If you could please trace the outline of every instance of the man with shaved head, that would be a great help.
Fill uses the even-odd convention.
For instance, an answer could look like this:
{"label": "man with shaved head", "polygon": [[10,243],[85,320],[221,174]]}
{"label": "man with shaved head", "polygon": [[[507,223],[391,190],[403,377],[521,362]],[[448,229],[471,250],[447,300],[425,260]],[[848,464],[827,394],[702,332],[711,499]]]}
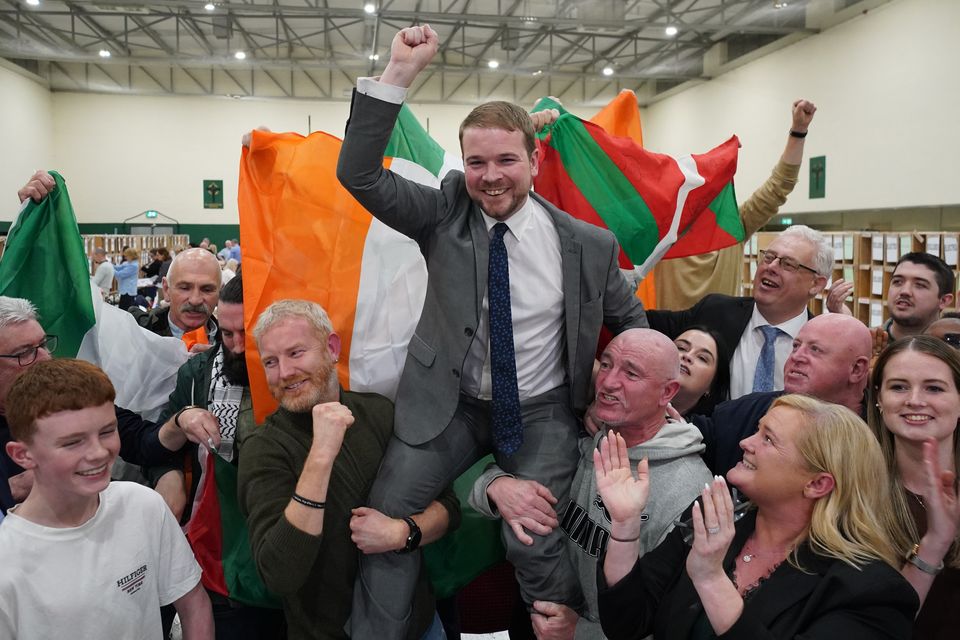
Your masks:
{"label": "man with shaved head", "polygon": [[702,431],[706,448],[704,460],[713,473],[723,475],[740,461],[743,453],[738,442],[757,431],[759,420],[767,411],[773,400],[785,393],[801,393],[825,401],[846,406],[862,417],[865,413],[864,392],[868,381],[870,360],[873,348],[872,334],[864,324],[851,316],[833,313],[813,317],[798,332],[783,370],[784,390],[775,392],[759,392],[718,404],[711,417],[692,416],[691,421]]}
{"label": "man with shaved head", "polygon": [[207,341],[211,344],[215,342],[218,326],[212,315],[218,303],[221,280],[221,271],[216,257],[206,249],[190,248],[177,254],[162,282],[164,298],[169,302],[169,306],[145,312],[136,308],[129,309],[141,326],[159,335],[182,338],[184,334],[205,327]]}
{"label": "man with shaved head", "polygon": [[938,338],[945,341],[952,346],[956,348],[960,348],[960,315],[955,312],[949,312],[944,314],[942,318],[934,322],[928,326],[924,333]]}
{"label": "man with shaved head", "polygon": [[700,433],[690,424],[665,418],[667,405],[679,389],[679,358],[676,346],[667,336],[649,329],[630,329],[616,336],[603,352],[595,385],[596,397],[588,412],[592,422],[600,427],[598,434],[580,439],[580,461],[570,489],[570,502],[560,506],[547,488],[535,481],[516,478],[492,466],[476,481],[470,503],[481,513],[507,521],[520,541],[529,544],[530,538],[526,530],[542,535],[559,525],[565,534],[566,548],[576,567],[587,605],[581,616],[563,604],[535,601],[532,622],[538,637],[603,638],[597,611],[596,564],[609,539],[610,519],[597,491],[593,463],[593,451],[608,431],[615,431],[625,438],[632,467],[645,457],[649,460],[651,489],[640,540],[640,555],[658,545],[673,527],[673,523],[712,477],[699,456],[704,449]]}

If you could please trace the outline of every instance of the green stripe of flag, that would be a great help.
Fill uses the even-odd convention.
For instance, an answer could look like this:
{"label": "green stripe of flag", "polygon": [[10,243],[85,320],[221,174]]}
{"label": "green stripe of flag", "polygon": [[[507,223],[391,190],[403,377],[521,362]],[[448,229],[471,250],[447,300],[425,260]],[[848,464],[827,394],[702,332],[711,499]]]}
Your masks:
{"label": "green stripe of flag", "polygon": [[57,172],[50,172],[56,183],[55,189],[39,203],[30,201],[22,211],[10,231],[0,265],[0,295],[29,299],[36,307],[46,333],[57,335],[59,339],[55,356],[75,358],[85,334],[94,326],[95,320],[90,283],[89,264],[64,180]]}
{"label": "green stripe of flag", "polygon": [[739,242],[744,241],[745,233],[739,214],[733,181],[727,183],[721,191],[708,207],[715,215],[717,226]]}
{"label": "green stripe of flag", "polygon": [[570,115],[564,115],[555,122],[549,143],[560,155],[564,167],[571,180],[591,204],[620,243],[623,250],[637,265],[652,253],[660,238],[660,233],[652,212],[632,183],[592,136],[582,121]]}
{"label": "green stripe of flag", "polygon": [[420,124],[408,106],[404,104],[401,109],[395,126],[385,152],[385,157],[403,158],[426,169],[438,178],[442,167],[445,153],[443,149],[428,133]]}

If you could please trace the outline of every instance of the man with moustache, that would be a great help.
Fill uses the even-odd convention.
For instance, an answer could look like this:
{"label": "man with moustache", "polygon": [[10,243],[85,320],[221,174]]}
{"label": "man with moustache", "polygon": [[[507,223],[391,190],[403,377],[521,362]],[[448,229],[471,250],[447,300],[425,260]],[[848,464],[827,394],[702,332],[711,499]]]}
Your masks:
{"label": "man with moustache", "polygon": [[[349,619],[359,554],[409,553],[441,536],[460,519],[458,501],[449,488],[423,511],[393,518],[364,506],[393,430],[393,404],[382,395],[344,391],[338,383],[336,367],[340,352],[340,340],[322,306],[306,300],[281,300],[270,305],[260,316],[253,331],[269,387],[280,406],[244,444],[239,470],[238,491],[241,509],[247,518],[254,560],[267,588],[282,598],[290,638],[345,638],[344,626]],[[415,591],[409,638],[443,638],[426,575],[421,570]]]}
{"label": "man with moustache", "polygon": [[190,347],[192,352],[201,352],[211,348],[218,339],[218,325],[212,314],[217,307],[221,282],[220,264],[212,253],[204,249],[192,248],[178,253],[174,259],[167,274],[162,281],[163,299],[169,302],[169,306],[144,311],[135,307],[129,310],[143,328],[162,336],[171,336],[183,339],[185,334],[191,334],[205,328],[205,339]]}

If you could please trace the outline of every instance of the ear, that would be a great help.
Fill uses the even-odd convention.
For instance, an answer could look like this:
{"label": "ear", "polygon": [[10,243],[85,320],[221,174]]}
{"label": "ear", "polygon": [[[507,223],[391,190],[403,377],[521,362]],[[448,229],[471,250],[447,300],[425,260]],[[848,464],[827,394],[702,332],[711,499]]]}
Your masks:
{"label": "ear", "polygon": [[669,403],[678,392],[680,387],[680,384],[678,380],[672,380],[665,385],[662,391],[659,401],[659,406],[664,407]]}
{"label": "ear", "polygon": [[818,294],[823,291],[827,283],[827,277],[822,275],[816,275],[814,279],[813,285],[809,291],[809,297],[812,298]]}
{"label": "ear", "polygon": [[869,359],[865,356],[859,356],[856,360],[851,369],[849,380],[852,383],[859,383],[866,379],[870,372],[869,365]]}
{"label": "ear", "polygon": [[954,300],[954,293],[948,293],[940,298],[940,302],[939,307],[941,311],[945,308],[950,306]]}
{"label": "ear", "polygon": [[339,336],[335,332],[331,332],[328,336],[327,341],[327,346],[333,360],[338,360],[340,355],[341,343]]}
{"label": "ear", "polygon": [[535,147],[534,151],[530,155],[531,177],[535,177],[538,175],[540,162],[540,147]]}
{"label": "ear", "polygon": [[804,488],[804,497],[811,499],[818,499],[826,496],[834,489],[835,485],[834,477],[830,474],[825,472],[819,472],[808,483]]}
{"label": "ear", "polygon": [[25,443],[18,441],[10,441],[5,446],[6,453],[15,463],[24,469],[34,469],[36,466],[28,447]]}
{"label": "ear", "polygon": [[169,291],[168,276],[164,276],[162,279],[162,285],[161,283],[163,293],[165,299],[169,300],[168,289]]}

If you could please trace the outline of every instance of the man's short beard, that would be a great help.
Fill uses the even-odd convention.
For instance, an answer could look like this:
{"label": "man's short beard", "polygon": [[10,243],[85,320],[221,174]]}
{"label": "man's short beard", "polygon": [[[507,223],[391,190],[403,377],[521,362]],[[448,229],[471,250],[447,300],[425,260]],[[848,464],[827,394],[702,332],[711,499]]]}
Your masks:
{"label": "man's short beard", "polygon": [[249,386],[249,382],[247,364],[244,353],[235,354],[224,346],[223,351],[223,374],[228,383],[235,386]]}

